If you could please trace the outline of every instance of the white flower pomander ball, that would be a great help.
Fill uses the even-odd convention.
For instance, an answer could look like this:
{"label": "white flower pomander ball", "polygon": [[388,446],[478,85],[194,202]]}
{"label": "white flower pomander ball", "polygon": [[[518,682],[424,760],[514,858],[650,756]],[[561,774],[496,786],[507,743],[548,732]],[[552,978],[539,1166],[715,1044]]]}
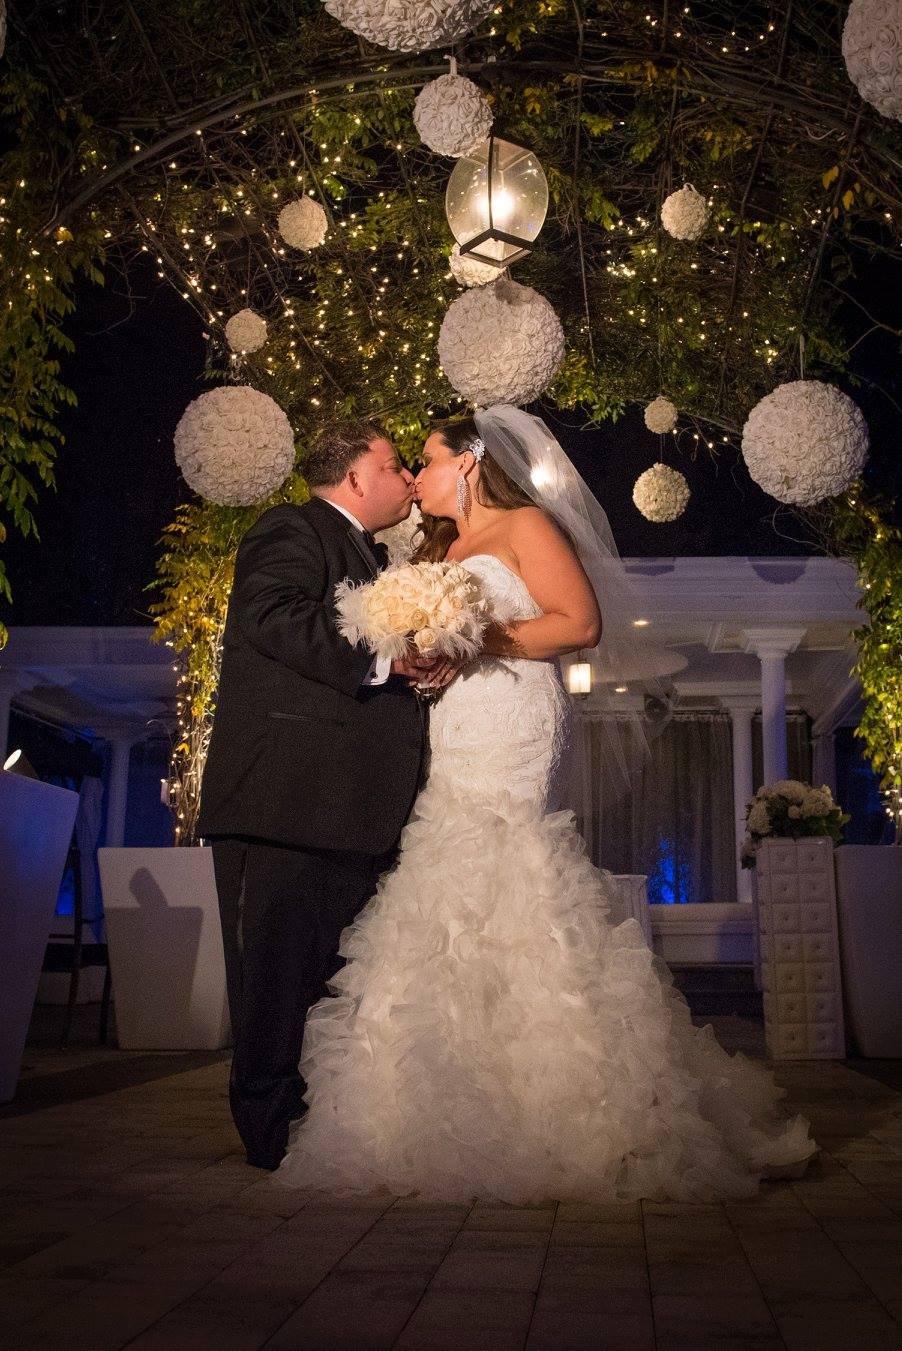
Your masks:
{"label": "white flower pomander ball", "polygon": [[539,397],[551,382],[564,355],[564,333],[559,319],[550,303],[536,291],[504,277],[492,284],[468,290],[451,303],[442,324],[438,340],[439,360],[452,386],[465,399],[478,407],[499,403],[523,405]]}
{"label": "white flower pomander ball", "polygon": [[414,540],[422,525],[422,513],[415,502],[407,519],[395,525],[376,532],[374,536],[377,541],[385,544],[388,550],[390,564],[410,562],[415,547]]}
{"label": "white flower pomander ball", "polygon": [[849,76],[862,98],[886,117],[902,121],[902,0],[852,0],[842,33],[842,51]]}
{"label": "white flower pomander ball", "polygon": [[487,99],[475,83],[464,77],[452,73],[441,76],[425,85],[416,99],[413,117],[418,134],[425,145],[438,154],[458,158],[466,154],[488,137],[493,121],[493,115]]}
{"label": "white flower pomander ball", "polygon": [[663,227],[676,239],[691,241],[698,240],[706,229],[710,215],[706,200],[692,185],[687,183],[679,190],[670,194],[664,201],[661,208],[661,219]]}
{"label": "white flower pomander ball", "polygon": [[666,434],[675,428],[679,416],[677,406],[670,400],[663,396],[658,396],[647,405],[644,411],[644,419],[646,427],[651,431],[658,434]]}
{"label": "white flower pomander ball", "polygon": [[346,28],[374,44],[396,51],[412,52],[440,46],[450,46],[469,33],[494,7],[498,0],[325,0],[326,11]]}
{"label": "white flower pomander ball", "polygon": [[646,519],[656,523],[671,522],[683,514],[690,497],[690,490],[686,479],[683,474],[662,463],[658,462],[639,476],[633,488],[633,502]]}
{"label": "white flower pomander ball", "polygon": [[764,490],[781,502],[807,507],[846,490],[858,476],[867,459],[869,438],[866,420],[855,402],[836,387],[816,380],[801,380],[781,384],[753,408],[743,428],[742,452],[751,477]]}
{"label": "white flower pomander ball", "polygon": [[466,287],[483,286],[500,279],[506,269],[480,261],[467,254],[461,254],[459,244],[455,243],[449,261],[450,270],[459,284]]}
{"label": "white flower pomander ball", "polygon": [[277,224],[280,235],[291,247],[307,251],[320,246],[324,241],[329,227],[325,211],[319,203],[305,195],[288,203],[279,213]]}
{"label": "white flower pomander ball", "polygon": [[294,435],[286,414],[271,397],[249,386],[221,386],[199,396],[188,405],[175,430],[175,454],[177,462],[188,484],[205,499],[221,505],[248,505],[264,499],[281,486],[293,468],[295,457]]}
{"label": "white flower pomander ball", "polygon": [[225,325],[225,335],[229,346],[234,353],[239,354],[253,353],[261,348],[267,340],[267,324],[264,318],[249,308],[244,308],[232,316]]}

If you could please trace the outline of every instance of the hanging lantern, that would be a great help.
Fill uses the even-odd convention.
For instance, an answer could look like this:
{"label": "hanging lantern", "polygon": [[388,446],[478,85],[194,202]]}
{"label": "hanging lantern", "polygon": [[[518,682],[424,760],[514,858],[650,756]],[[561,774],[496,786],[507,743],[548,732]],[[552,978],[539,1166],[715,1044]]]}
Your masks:
{"label": "hanging lantern", "polygon": [[523,146],[490,134],[487,140],[460,158],[448,182],[445,205],[449,225],[460,247],[460,255],[503,268],[529,254],[543,225],[548,207],[548,186],[544,172],[535,153]]}
{"label": "hanging lantern", "polygon": [[587,661],[577,661],[570,665],[568,671],[568,689],[570,694],[583,696],[591,693],[592,681],[591,664]]}

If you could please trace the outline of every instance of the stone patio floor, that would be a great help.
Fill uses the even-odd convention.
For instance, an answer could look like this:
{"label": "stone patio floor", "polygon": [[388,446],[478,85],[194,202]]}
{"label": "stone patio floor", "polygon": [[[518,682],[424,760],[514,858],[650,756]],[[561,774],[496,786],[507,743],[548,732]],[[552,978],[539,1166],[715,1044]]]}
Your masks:
{"label": "stone patio floor", "polygon": [[[433,1351],[697,1351],[707,1347],[754,1351],[898,1351],[902,1346],[902,1061],[794,1062],[777,1066],[777,1079],[788,1091],[785,1108],[808,1115],[822,1151],[802,1181],[766,1181],[755,1198],[728,1204],[553,1205],[538,1207],[425,1204],[414,1199],[332,1203],[283,1189],[244,1162],[226,1103],[229,1053],[140,1054],[90,1046],[97,1009],[85,1006],[69,1050],[53,1048],[62,1009],[37,1010],[17,1099],[0,1110],[0,1254],[0,1348],[78,1351],[256,1351]],[[715,1015],[695,1018],[712,1024],[723,1045],[762,1056],[761,1026],[748,1018]]]}

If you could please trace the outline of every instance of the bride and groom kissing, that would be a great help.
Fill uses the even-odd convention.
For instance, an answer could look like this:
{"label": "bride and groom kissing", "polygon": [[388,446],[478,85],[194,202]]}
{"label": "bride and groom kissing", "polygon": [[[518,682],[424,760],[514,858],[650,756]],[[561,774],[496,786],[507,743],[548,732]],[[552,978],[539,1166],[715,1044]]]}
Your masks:
{"label": "bride and groom kissing", "polygon": [[[638,922],[610,923],[611,878],[592,865],[562,800],[572,716],[558,661],[567,652],[596,648],[617,565],[605,515],[543,421],[501,404],[444,426],[427,438],[416,480],[375,422],[330,429],[304,462],[311,501],[270,508],[239,545],[225,631],[217,706],[202,787],[199,833],[212,843],[233,1034],[229,1104],[248,1159],[286,1185],[347,1195],[382,1190],[440,1200],[681,1199],[752,1195],[761,1176],[802,1168],[816,1148],[803,1117],[784,1119],[771,1073],[740,1054],[728,1055],[692,1018],[665,964],[648,950]],[[372,580],[388,560],[374,533],[406,520],[416,498],[424,513],[413,560],[457,560],[479,579],[491,613],[480,653],[468,662],[375,659],[342,636],[336,620],[335,587]],[[442,693],[429,707],[412,688],[426,682]]]}

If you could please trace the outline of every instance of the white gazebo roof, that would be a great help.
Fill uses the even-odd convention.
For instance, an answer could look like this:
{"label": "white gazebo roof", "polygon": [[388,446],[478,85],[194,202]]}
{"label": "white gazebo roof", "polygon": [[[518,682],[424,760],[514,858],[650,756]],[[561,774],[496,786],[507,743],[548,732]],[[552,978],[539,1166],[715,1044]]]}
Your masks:
{"label": "white gazebo roof", "polygon": [[[843,561],[827,558],[684,557],[629,559],[626,564],[650,638],[681,655],[673,682],[682,697],[756,696],[760,688],[759,646],[766,638],[784,644],[788,702],[821,721],[857,699],[857,688],[849,673],[855,651],[850,634],[863,621],[854,569]],[[7,647],[0,654],[0,697],[23,711],[92,735],[108,737],[111,729],[137,737],[164,734],[174,728],[177,664],[170,647],[153,641],[150,627],[53,627],[12,627]]]}

